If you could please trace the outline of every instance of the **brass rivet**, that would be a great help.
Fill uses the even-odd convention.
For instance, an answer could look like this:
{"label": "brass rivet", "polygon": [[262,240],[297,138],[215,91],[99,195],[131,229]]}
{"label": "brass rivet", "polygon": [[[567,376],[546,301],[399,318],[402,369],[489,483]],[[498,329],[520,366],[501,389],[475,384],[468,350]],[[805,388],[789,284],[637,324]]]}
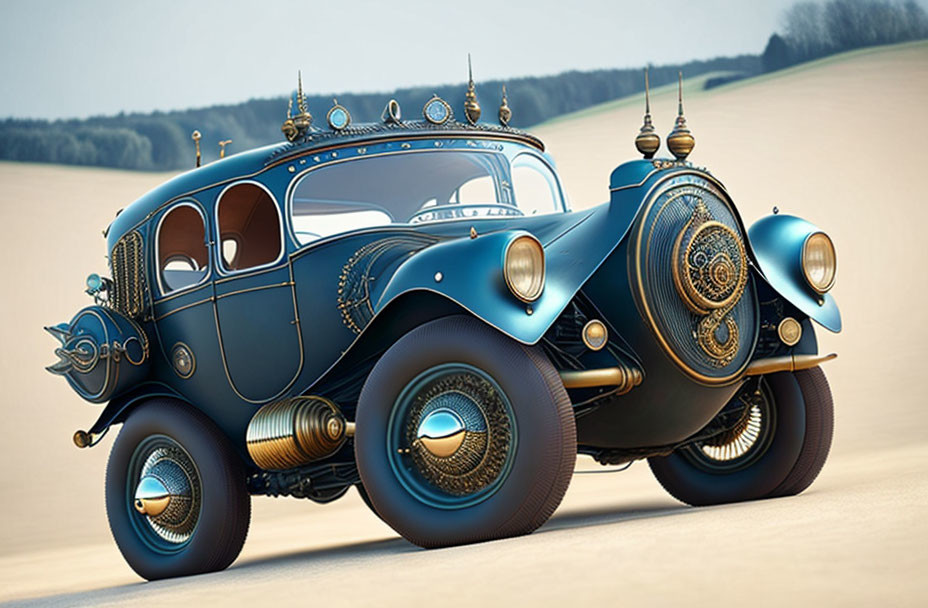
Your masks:
{"label": "brass rivet", "polygon": [[443,276],[442,272],[436,272],[434,276],[434,279],[436,283],[440,283],[442,281],[443,277]]}
{"label": "brass rivet", "polygon": [[533,309],[531,305],[527,305],[529,306],[526,306],[526,314],[530,316],[533,314]]}
{"label": "brass rivet", "polygon": [[288,171],[291,173],[294,173],[295,171],[295,167],[291,165],[291,166],[288,167]]}

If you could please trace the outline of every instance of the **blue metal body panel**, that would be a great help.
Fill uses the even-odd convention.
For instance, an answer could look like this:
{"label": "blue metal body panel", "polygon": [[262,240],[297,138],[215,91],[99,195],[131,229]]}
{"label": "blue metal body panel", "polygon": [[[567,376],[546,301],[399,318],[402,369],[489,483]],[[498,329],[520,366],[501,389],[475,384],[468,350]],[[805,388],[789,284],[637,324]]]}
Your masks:
{"label": "blue metal body panel", "polygon": [[810,287],[804,278],[801,261],[803,244],[810,234],[821,230],[809,222],[796,216],[775,214],[761,218],[750,227],[748,235],[761,272],[771,286],[786,299],[805,314],[832,332],[840,332],[842,327],[840,312],[834,298],[830,293],[819,294]]}
{"label": "blue metal body panel", "polygon": [[[581,444],[609,447],[640,447],[674,442],[698,430],[722,408],[738,385],[706,386],[694,381],[676,368],[650,332],[628,283],[628,236],[651,192],[668,178],[691,175],[720,184],[706,172],[674,161],[631,161],[620,166],[610,175],[610,201],[585,211],[521,217],[481,217],[408,225],[391,225],[342,233],[301,245],[291,225],[289,198],[298,179],[316,168],[366,157],[440,149],[462,149],[502,155],[509,161],[527,153],[552,166],[546,155],[531,140],[476,133],[437,133],[397,128],[389,137],[381,135],[302,148],[281,144],[241,153],[180,175],[141,197],[113,220],[106,239],[108,252],[133,229],[142,236],[147,284],[147,312],[138,320],[151,338],[151,365],[147,380],[114,397],[92,429],[99,434],[146,397],[170,395],[195,406],[215,421],[247,460],[244,437],[247,426],[258,407],[277,399],[319,390],[338,392],[364,383],[356,370],[415,325],[449,314],[470,313],[523,344],[538,344],[570,303],[581,297],[591,301],[630,360],[641,366],[646,382],[599,415],[583,416],[578,423]],[[259,182],[271,194],[284,224],[282,256],[268,267],[238,273],[221,271],[216,204],[225,187],[241,181]],[[193,204],[204,216],[210,270],[200,283],[167,294],[161,291],[154,245],[160,220],[178,204]],[[780,220],[757,223],[757,263],[772,286],[807,315],[833,328],[831,296],[821,308],[795,282],[794,261],[776,253],[777,242],[793,245],[803,228]],[[539,240],[545,251],[546,283],[538,300],[528,305],[510,294],[502,274],[503,256],[511,240],[526,232]],[[195,372],[183,378],[172,365],[171,352],[182,344],[195,356]],[[353,300],[343,293],[346,277],[355,272],[364,283],[363,299]],[[375,245],[387,252],[363,268],[357,266],[358,257]],[[616,363],[604,350],[584,358],[600,367]],[[353,403],[341,403],[350,416]]]}

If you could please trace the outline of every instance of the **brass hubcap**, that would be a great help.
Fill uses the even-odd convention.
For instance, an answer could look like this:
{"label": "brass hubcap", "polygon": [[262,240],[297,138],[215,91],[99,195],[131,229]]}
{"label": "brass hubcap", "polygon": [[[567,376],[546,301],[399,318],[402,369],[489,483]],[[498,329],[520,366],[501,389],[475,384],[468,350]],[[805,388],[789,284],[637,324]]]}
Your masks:
{"label": "brass hubcap", "polygon": [[418,427],[417,438],[424,448],[437,458],[448,458],[458,451],[465,439],[466,429],[459,415],[448,409],[441,409],[432,412],[423,418]]}
{"label": "brass hubcap", "polygon": [[193,464],[188,455],[178,446],[156,447],[146,458],[139,472],[139,479],[134,492],[132,502],[134,508],[143,518],[159,538],[174,544],[186,542],[193,534],[199,517],[201,497],[199,477]]}

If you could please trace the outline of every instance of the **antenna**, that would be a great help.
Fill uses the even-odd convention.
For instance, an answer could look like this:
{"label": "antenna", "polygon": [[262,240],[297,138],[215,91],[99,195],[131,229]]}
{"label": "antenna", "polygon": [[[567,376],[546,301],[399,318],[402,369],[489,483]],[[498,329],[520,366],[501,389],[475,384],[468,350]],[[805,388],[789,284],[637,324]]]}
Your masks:
{"label": "antenna", "polygon": [[682,70],[678,74],[678,115],[676,119],[674,127],[667,139],[667,145],[678,161],[684,161],[691,152],[695,146],[695,140],[691,132],[688,128],[684,114],[682,95]]}
{"label": "antenna", "polygon": [[635,140],[635,146],[645,159],[651,159],[660,147],[660,138],[657,134],[653,125],[650,111],[649,88],[649,70],[645,67],[645,85],[646,111],[643,120],[643,124]]}

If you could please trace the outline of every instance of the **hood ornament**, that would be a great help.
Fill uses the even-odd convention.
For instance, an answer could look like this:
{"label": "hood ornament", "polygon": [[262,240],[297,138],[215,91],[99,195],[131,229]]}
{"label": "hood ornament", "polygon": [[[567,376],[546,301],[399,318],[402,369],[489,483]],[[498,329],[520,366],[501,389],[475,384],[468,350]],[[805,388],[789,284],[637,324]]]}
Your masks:
{"label": "hood ornament", "polygon": [[287,140],[292,142],[296,139],[298,132],[292,118],[292,108],[293,102],[292,97],[288,100],[288,106],[286,119],[282,125],[281,130]]}
{"label": "hood ornament", "polygon": [[508,104],[508,101],[505,83],[502,86],[502,96],[498,114],[499,122],[501,126],[508,127],[512,114],[512,112]]}
{"label": "hood ornament", "polygon": [[201,134],[198,130],[194,130],[191,135],[191,137],[195,143],[196,161],[196,166],[197,168],[201,166],[201,157],[200,144]]}
{"label": "hood ornament", "polygon": [[695,139],[688,128],[684,114],[682,98],[682,70],[678,74],[678,115],[673,129],[667,138],[667,145],[673,155],[680,161],[684,161],[691,152],[695,146]]}
{"label": "hood ornament", "polygon": [[468,53],[468,67],[469,77],[468,88],[465,97],[464,110],[467,121],[473,126],[477,123],[481,115],[481,109],[476,97],[475,86],[472,74],[471,56]]}
{"label": "hood ornament", "polygon": [[653,125],[650,111],[649,88],[649,81],[648,68],[645,68],[645,86],[646,110],[640,131],[635,140],[635,146],[645,159],[652,159],[660,147],[660,138],[657,134]]}

